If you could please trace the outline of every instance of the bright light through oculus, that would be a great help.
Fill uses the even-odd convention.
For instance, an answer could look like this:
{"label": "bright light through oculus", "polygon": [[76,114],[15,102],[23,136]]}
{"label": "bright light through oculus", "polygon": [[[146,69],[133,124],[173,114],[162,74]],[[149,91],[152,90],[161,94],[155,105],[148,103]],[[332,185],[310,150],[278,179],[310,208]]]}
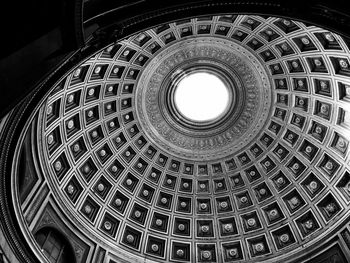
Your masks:
{"label": "bright light through oculus", "polygon": [[191,120],[200,122],[209,121],[217,118],[224,113],[228,105],[229,99],[229,95],[228,90],[224,83],[215,75],[208,73],[193,73],[183,78],[179,83],[176,89],[174,98],[176,106],[182,115]]}

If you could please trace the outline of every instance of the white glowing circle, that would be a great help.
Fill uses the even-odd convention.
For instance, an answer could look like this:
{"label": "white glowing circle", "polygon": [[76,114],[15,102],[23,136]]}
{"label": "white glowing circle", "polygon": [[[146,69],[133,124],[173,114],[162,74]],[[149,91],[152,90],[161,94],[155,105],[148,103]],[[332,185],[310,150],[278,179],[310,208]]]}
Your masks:
{"label": "white glowing circle", "polygon": [[177,108],[182,115],[191,120],[201,122],[210,121],[219,117],[224,113],[228,106],[229,100],[229,94],[228,89],[222,80],[218,77],[212,74],[203,72],[198,72],[189,75],[180,80],[174,94],[174,100]]}

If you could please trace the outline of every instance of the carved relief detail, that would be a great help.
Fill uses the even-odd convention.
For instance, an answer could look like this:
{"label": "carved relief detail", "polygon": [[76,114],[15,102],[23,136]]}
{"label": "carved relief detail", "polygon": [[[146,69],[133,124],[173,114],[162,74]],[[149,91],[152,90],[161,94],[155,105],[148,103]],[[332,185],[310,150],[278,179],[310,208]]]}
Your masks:
{"label": "carved relief detail", "polygon": [[[212,38],[199,38],[180,42],[166,49],[161,53],[145,69],[138,84],[136,98],[137,113],[144,130],[153,141],[164,149],[182,157],[197,159],[217,158],[234,152],[240,149],[254,137],[264,124],[268,115],[271,103],[271,94],[268,78],[263,68],[259,63],[248,51],[229,41]],[[196,66],[201,64],[224,69],[233,84],[234,92],[236,99],[232,116],[224,123],[213,129],[196,131],[180,126],[176,121],[172,121],[167,115],[165,99],[163,98],[169,79],[183,70],[184,64],[187,67],[192,64]]]}

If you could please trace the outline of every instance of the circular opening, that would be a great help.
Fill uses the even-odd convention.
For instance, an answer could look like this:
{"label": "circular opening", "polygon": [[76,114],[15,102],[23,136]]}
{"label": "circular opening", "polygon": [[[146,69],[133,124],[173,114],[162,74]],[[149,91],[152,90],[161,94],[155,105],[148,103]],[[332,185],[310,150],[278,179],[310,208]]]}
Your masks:
{"label": "circular opening", "polygon": [[209,121],[218,118],[224,113],[228,106],[229,100],[229,93],[227,88],[223,81],[218,77],[209,73],[202,72],[198,73],[192,73],[180,80],[176,88],[174,96],[174,100],[176,107],[182,115],[191,120],[201,122]]}

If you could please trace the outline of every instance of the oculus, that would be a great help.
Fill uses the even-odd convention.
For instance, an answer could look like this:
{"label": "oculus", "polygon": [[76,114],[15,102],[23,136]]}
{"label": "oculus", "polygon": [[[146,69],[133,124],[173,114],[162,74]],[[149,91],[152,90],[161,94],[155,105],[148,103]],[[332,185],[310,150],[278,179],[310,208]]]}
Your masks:
{"label": "oculus", "polygon": [[198,121],[200,122],[209,121],[220,118],[226,111],[230,102],[229,97],[229,93],[227,88],[223,81],[218,77],[213,74],[205,72],[196,72],[183,77],[179,82],[176,88],[174,96],[175,104],[180,113],[185,117],[193,121]]}

